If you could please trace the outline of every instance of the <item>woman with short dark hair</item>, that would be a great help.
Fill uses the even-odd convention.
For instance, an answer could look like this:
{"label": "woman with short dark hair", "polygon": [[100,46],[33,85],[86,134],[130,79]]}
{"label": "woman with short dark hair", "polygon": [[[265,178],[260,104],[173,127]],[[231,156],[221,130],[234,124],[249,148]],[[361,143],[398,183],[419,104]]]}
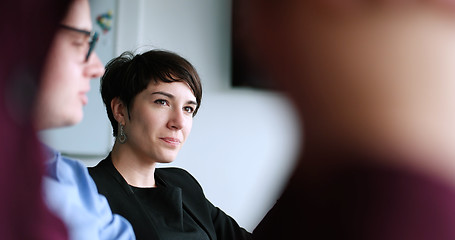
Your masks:
{"label": "woman with short dark hair", "polygon": [[199,183],[185,170],[178,168],[156,168],[156,163],[169,163],[173,161],[190,133],[194,117],[201,103],[202,89],[199,77],[193,66],[186,60],[175,53],[159,50],[153,50],[136,55],[126,52],[108,63],[101,84],[101,92],[116,140],[109,156],[97,165],[89,170],[98,187],[100,193],[106,196],[113,211],[127,218],[132,223],[137,239],[199,239],[250,239],[250,234],[242,228],[229,216],[211,204],[206,198]]}

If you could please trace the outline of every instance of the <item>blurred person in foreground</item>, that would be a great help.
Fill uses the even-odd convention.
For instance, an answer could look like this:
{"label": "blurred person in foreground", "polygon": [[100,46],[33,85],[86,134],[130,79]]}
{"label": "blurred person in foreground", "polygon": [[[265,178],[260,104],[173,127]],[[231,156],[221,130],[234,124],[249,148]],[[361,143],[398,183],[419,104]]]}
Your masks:
{"label": "blurred person in foreground", "polygon": [[303,140],[300,160],[281,197],[254,231],[253,239],[455,239],[455,9],[453,1],[300,1],[296,0],[288,2],[251,0],[249,7],[251,33],[249,41],[252,56],[264,66],[295,103],[303,124]]}
{"label": "blurred person in foreground", "polygon": [[35,1],[31,0],[17,0],[13,1],[0,1],[0,44],[2,55],[0,66],[0,130],[2,138],[0,143],[0,238],[5,240],[28,239],[38,239],[49,240],[66,239],[67,233],[63,223],[50,213],[42,199],[42,176],[44,172],[44,166],[41,151],[35,131],[32,124],[32,107],[39,82],[45,56],[50,45],[58,24],[62,19],[70,1],[52,0]]}
{"label": "blurred person in foreground", "polygon": [[[98,57],[93,50],[97,40],[97,33],[93,32],[88,0],[74,0],[69,3],[69,7],[65,17],[59,24],[46,58],[41,76],[41,84],[38,91],[34,113],[34,123],[37,130],[61,127],[73,125],[81,121],[83,114],[82,108],[88,101],[86,94],[90,88],[90,79],[99,77],[104,73],[104,69]],[[80,162],[66,158],[54,150],[44,147],[46,159],[46,175],[44,179],[44,198],[49,209],[63,221],[68,231],[69,238],[85,240],[90,239],[135,239],[131,225],[122,217],[118,215],[113,215],[105,198],[97,192],[96,186],[89,174],[86,167]]]}

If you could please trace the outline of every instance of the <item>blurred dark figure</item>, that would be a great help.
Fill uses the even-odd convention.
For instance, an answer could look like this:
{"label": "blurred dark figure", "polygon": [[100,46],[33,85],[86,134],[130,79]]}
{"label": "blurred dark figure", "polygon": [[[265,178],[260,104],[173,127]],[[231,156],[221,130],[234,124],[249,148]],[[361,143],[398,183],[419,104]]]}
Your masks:
{"label": "blurred dark figure", "polygon": [[250,0],[249,43],[251,52],[295,103],[302,119],[304,140],[299,164],[280,199],[254,231],[254,239],[455,239],[455,10],[452,1],[353,1],[276,1]]}
{"label": "blurred dark figure", "polygon": [[32,125],[31,114],[39,79],[45,58],[58,24],[62,19],[70,2],[62,0],[15,0],[13,1],[0,1],[0,41],[2,55],[0,66],[0,130],[2,138],[0,149],[0,239],[66,239],[67,235],[64,225],[48,211],[42,199],[42,187],[41,183],[44,170],[42,152]]}

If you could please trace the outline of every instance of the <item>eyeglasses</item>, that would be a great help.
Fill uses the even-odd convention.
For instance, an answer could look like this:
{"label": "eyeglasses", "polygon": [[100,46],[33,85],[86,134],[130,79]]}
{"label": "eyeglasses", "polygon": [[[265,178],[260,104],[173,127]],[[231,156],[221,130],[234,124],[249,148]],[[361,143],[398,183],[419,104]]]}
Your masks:
{"label": "eyeglasses", "polygon": [[61,27],[65,29],[80,33],[81,33],[89,37],[89,47],[85,60],[87,62],[98,40],[99,36],[98,32],[94,31],[88,31],[61,24],[60,27]]}

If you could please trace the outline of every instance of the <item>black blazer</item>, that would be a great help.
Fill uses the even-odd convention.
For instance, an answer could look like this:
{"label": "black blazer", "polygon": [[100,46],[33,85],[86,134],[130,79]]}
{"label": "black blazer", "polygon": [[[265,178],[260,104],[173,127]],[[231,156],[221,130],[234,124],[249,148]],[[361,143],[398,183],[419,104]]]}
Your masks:
{"label": "black blazer", "polygon": [[[182,195],[183,207],[189,213],[212,240],[220,239],[235,240],[251,239],[251,234],[241,227],[229,216],[209,202],[206,198],[201,187],[194,177],[184,170],[179,168],[157,168],[155,172],[155,177],[157,181],[161,181],[170,186],[178,187],[182,189]],[[113,165],[110,156],[103,160],[96,166],[88,169],[97,186],[98,192],[106,197],[113,212],[125,217],[132,224],[137,239],[158,239],[157,231],[159,231],[148,217],[147,213],[132,189]]]}

